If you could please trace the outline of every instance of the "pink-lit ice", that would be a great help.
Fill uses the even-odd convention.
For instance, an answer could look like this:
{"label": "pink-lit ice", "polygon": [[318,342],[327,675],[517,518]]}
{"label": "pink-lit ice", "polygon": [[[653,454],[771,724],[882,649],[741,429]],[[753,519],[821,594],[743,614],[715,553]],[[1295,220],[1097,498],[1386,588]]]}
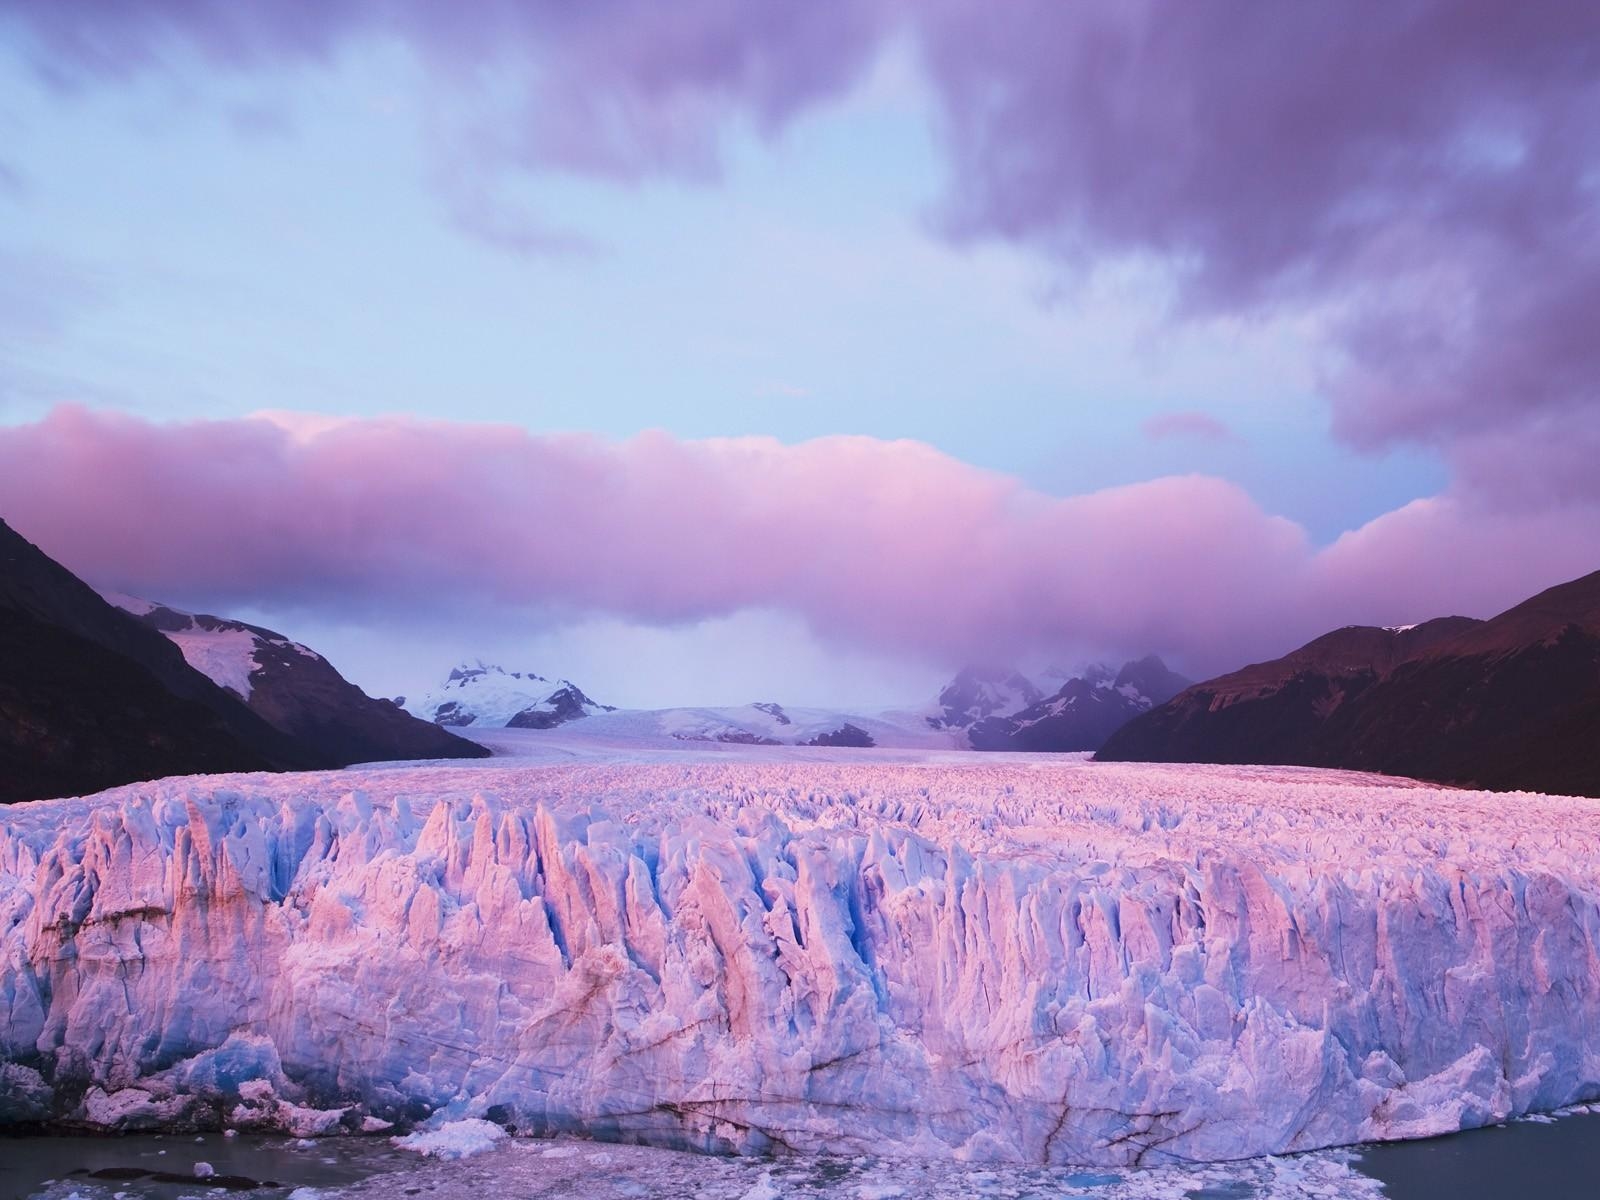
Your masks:
{"label": "pink-lit ice", "polygon": [[480,1117],[527,1132],[577,1132],[708,1150],[784,1149],[963,1160],[1123,1165],[1232,1158],[1457,1129],[1600,1095],[1600,801],[1429,789],[1374,777],[1297,769],[1148,766],[869,751],[792,750],[642,755],[632,761],[516,762],[177,779],[0,812],[0,1108],[14,1119],[55,1115],[113,1128],[211,1122],[300,1133]]}

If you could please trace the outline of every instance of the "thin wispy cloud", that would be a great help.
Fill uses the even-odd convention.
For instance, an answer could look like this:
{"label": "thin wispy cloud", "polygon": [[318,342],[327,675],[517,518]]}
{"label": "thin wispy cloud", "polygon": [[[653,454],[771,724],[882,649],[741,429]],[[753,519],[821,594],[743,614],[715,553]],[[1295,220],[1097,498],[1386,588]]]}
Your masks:
{"label": "thin wispy cloud", "polygon": [[1224,442],[1236,440],[1237,436],[1228,424],[1213,415],[1197,410],[1186,410],[1159,414],[1144,421],[1140,427],[1148,440],[1159,442],[1173,440],[1196,440],[1204,442]]}

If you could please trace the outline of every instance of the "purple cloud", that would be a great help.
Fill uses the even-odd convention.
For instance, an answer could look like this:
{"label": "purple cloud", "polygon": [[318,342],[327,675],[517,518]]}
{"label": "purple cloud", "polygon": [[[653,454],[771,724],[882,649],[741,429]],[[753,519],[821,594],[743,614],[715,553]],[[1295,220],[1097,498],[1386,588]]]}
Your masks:
{"label": "purple cloud", "polygon": [[1446,443],[1463,434],[1519,426],[1531,416],[1566,416],[1593,428],[1600,344],[1589,332],[1600,303],[1600,70],[1600,8],[1578,1],[1508,7],[1490,0],[1412,0],[1360,11],[1322,4],[1062,4],[1026,0],[1003,11],[950,3],[918,28],[941,99],[952,169],[945,224],[955,235],[1023,241],[1074,263],[1114,255],[1155,255],[1178,268],[1182,308],[1198,313],[1321,312],[1330,332],[1327,380],[1337,434],[1364,446],[1406,440]]}
{"label": "purple cloud", "polygon": [[731,113],[747,114],[766,132],[777,130],[803,107],[840,91],[858,75],[878,45],[888,14],[881,4],[747,4],[737,0],[686,0],[666,6],[643,0],[600,0],[585,4],[481,0],[468,12],[418,0],[323,0],[315,4],[237,4],[224,0],[103,0],[61,5],[47,0],[0,0],[0,20],[9,17],[31,33],[39,72],[64,88],[166,68],[188,53],[224,67],[248,69],[279,60],[324,60],[349,37],[374,36],[403,39],[428,69],[458,90],[476,91],[487,72],[515,92],[514,108],[486,141],[497,154],[531,165],[630,179],[656,171],[703,175],[715,169],[717,135]]}

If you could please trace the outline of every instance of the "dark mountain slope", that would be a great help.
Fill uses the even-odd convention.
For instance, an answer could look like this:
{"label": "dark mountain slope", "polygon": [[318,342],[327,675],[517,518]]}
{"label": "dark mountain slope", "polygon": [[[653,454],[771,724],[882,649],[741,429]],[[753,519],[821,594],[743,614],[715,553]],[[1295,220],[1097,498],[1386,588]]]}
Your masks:
{"label": "dark mountain slope", "polygon": [[267,769],[281,764],[235,736],[221,716],[200,701],[176,696],[148,669],[131,658],[19,610],[0,608],[0,803],[95,792],[119,784],[173,774]]}
{"label": "dark mountain slope", "polygon": [[1600,571],[1542,593],[1486,622],[1447,617],[1402,631],[1352,627],[1322,637],[1283,658],[1196,685],[1117,732],[1099,752],[1105,760],[1287,763],[1372,770],[1470,786],[1600,795],[1600,576]]}
{"label": "dark mountain slope", "polygon": [[[165,775],[223,771],[314,769],[374,758],[444,756],[454,751],[428,741],[424,750],[391,735],[401,717],[408,738],[420,727],[424,739],[450,736],[405,716],[391,704],[360,698],[373,709],[365,741],[353,748],[346,729],[317,715],[323,693],[347,702],[353,689],[315,655],[301,654],[260,692],[261,713],[190,665],[166,635],[112,604],[0,520],[0,802],[76,794]],[[482,748],[462,741],[458,753],[483,754]]]}
{"label": "dark mountain slope", "polygon": [[223,770],[288,769],[319,765],[311,753],[255,715],[237,699],[188,666],[180,652],[166,638],[123,613],[0,521],[0,792],[0,799],[14,800],[82,792],[159,775]]}
{"label": "dark mountain slope", "polygon": [[237,660],[233,674],[244,679],[248,709],[330,765],[402,759],[487,757],[489,750],[408,713],[389,700],[372,698],[346,679],[321,655],[267,628],[205,614],[192,614],[155,604],[136,619],[170,637],[222,640]]}
{"label": "dark mountain slope", "polygon": [[1104,743],[1099,757],[1143,760],[1242,763],[1312,761],[1329,716],[1363,695],[1403,660],[1480,623],[1467,618],[1449,617],[1401,630],[1351,626],[1328,633],[1279,659],[1251,665],[1224,676],[1194,685],[1130,722]]}

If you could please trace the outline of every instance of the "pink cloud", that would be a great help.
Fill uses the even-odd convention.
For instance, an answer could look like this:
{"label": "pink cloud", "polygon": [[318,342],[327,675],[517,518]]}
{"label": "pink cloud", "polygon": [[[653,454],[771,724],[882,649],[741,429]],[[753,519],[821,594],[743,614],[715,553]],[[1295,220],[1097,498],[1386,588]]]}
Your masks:
{"label": "pink cloud", "polygon": [[1447,495],[1414,501],[1342,536],[1315,558],[1306,585],[1325,596],[1325,603],[1346,614],[1341,623],[1406,623],[1448,614],[1486,616],[1504,609],[1547,586],[1600,569],[1600,508],[1590,505],[1511,512],[1488,511],[1461,495]]}
{"label": "pink cloud", "polygon": [[587,435],[536,437],[516,428],[405,420],[252,419],[168,425],[65,406],[36,424],[0,429],[0,516],[90,580],[158,598],[203,595],[216,605],[302,607],[326,614],[414,610],[442,616],[544,609],[559,618],[600,613],[663,626],[758,608],[796,613],[829,642],[949,661],[1047,651],[1065,644],[1173,654],[1198,671],[1272,654],[1359,614],[1393,620],[1516,597],[1600,561],[1600,522],[1536,522],[1537,539],[1519,544],[1517,523],[1505,518],[1480,537],[1459,509],[1445,525],[1402,510],[1318,553],[1295,523],[1263,513],[1238,487],[1210,477],[1175,477],[1073,497],[1047,496],[913,442],[838,436],[790,446],[763,437],[688,442],[653,432],[617,444]]}

